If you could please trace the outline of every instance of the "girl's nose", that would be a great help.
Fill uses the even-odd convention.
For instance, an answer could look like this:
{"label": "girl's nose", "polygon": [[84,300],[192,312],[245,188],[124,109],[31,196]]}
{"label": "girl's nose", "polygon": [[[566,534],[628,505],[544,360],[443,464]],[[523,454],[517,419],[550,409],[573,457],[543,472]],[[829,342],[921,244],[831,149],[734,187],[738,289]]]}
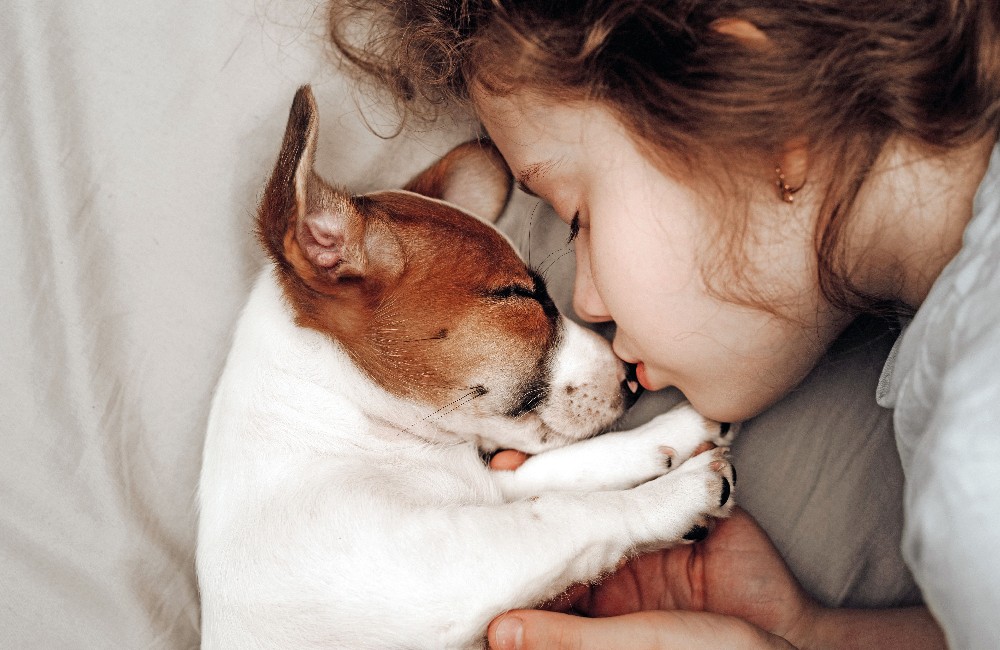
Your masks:
{"label": "girl's nose", "polygon": [[579,238],[576,242],[576,269],[573,299],[574,312],[582,319],[588,322],[604,322],[612,320],[610,315],[594,284],[593,280],[588,247]]}

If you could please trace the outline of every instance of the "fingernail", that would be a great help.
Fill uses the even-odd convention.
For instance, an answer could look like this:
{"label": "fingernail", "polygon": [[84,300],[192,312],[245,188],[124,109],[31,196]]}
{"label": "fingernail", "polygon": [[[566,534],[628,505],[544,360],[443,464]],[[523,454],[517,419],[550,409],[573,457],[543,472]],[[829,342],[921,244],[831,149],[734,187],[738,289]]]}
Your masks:
{"label": "fingernail", "polygon": [[522,647],[523,637],[523,627],[520,619],[513,617],[506,617],[499,622],[495,631],[495,639],[497,643],[497,650],[517,650]]}

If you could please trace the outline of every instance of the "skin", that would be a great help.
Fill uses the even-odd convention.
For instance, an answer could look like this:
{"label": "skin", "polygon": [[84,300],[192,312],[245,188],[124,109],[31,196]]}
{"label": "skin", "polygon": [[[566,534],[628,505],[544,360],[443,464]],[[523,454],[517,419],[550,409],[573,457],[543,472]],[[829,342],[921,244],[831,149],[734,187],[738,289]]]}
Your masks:
{"label": "skin", "polygon": [[[791,142],[779,163],[792,187],[805,183],[792,205],[780,201],[774,187],[774,165],[767,165],[738,192],[708,201],[693,180],[677,176],[647,158],[623,125],[597,102],[554,102],[528,90],[496,96],[474,91],[477,114],[521,185],[551,204],[563,222],[577,224],[574,309],[589,322],[616,321],[615,350],[622,359],[639,364],[638,378],[648,390],[677,386],[701,413],[719,421],[740,421],[758,414],[797,385],[854,315],[833,309],[822,297],[817,281],[813,234],[821,197],[824,161],[812,158],[801,143]],[[639,558],[570,604],[575,612],[610,618],[591,619],[550,611],[513,612],[497,619],[489,629],[491,648],[671,648],[702,642],[707,647],[785,647],[786,640],[798,647],[944,647],[942,634],[925,608],[873,611],[833,610],[820,607],[800,589],[764,532],[743,513],[724,523],[703,543]],[[890,141],[863,189],[844,238],[852,282],[873,295],[918,309],[937,276],[959,249],[976,189],[986,173],[993,137],[947,152],[928,152],[905,140]],[[714,295],[703,278],[705,256],[717,239],[720,225],[713,207],[728,202],[747,213],[752,229],[745,246],[747,275],[781,313],[743,306]],[[513,452],[495,457],[494,467],[514,467],[524,457]],[[693,556],[701,570],[691,572]]]}
{"label": "skin", "polygon": [[696,190],[669,175],[646,157],[611,113],[594,104],[548,104],[530,96],[514,96],[481,98],[478,102],[480,118],[523,187],[549,202],[567,224],[576,217],[579,227],[574,244],[578,263],[573,306],[580,317],[591,322],[614,320],[618,326],[613,349],[624,360],[639,364],[638,378],[648,390],[677,386],[701,414],[722,421],[741,421],[764,409],[801,381],[848,320],[826,304],[815,285],[810,229],[795,222],[796,210],[767,196],[755,202],[753,209],[782,209],[784,227],[761,231],[762,245],[751,252],[750,264],[761,271],[757,279],[775,301],[785,305],[783,316],[735,304],[712,295],[704,281],[700,256],[717,224]]}
{"label": "skin", "polygon": [[[821,607],[802,590],[761,528],[744,512],[737,510],[702,542],[632,559],[614,574],[595,587],[579,587],[560,602],[550,604],[550,611],[522,611],[509,613],[495,620],[488,630],[491,647],[504,650],[546,648],[585,650],[628,648],[635,650],[702,647],[805,648],[944,648],[944,638],[925,608],[886,610],[836,610]],[[566,610],[582,616],[567,615]]]}

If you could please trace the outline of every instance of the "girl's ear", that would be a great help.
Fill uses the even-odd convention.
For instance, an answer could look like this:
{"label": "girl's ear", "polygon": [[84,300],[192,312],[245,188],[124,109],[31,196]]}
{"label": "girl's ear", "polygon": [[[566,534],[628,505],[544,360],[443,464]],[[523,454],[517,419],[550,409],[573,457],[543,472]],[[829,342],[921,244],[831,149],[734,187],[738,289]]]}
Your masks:
{"label": "girl's ear", "polygon": [[762,48],[770,47],[771,41],[757,26],[750,22],[739,18],[721,18],[714,21],[710,24],[711,29],[721,34],[734,38],[744,45],[749,47]]}
{"label": "girl's ear", "polygon": [[792,188],[800,188],[808,181],[809,163],[808,140],[804,137],[796,137],[787,143],[777,162],[785,179],[785,183]]}
{"label": "girl's ear", "polygon": [[495,222],[502,212],[512,189],[512,178],[508,168],[498,150],[488,140],[478,140],[459,145],[408,183],[404,189],[430,197],[445,200],[489,222]]}
{"label": "girl's ear", "polygon": [[[785,184],[791,188],[801,188],[807,180],[809,168],[808,141],[806,137],[796,137],[785,144],[785,147],[774,162],[781,171]],[[766,52],[775,46],[765,33],[753,23],[740,18],[720,18],[710,23],[710,28],[719,34],[735,40],[743,46],[749,49]]]}

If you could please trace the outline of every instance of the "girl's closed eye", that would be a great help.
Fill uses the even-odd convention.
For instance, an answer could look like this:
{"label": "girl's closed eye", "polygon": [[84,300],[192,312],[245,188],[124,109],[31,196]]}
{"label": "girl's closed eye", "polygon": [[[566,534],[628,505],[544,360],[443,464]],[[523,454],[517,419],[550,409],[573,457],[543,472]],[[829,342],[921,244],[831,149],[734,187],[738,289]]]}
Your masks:
{"label": "girl's closed eye", "polygon": [[[578,236],[580,227],[579,218],[579,211],[576,211],[570,221],[570,234],[566,243],[571,243]],[[545,201],[545,199],[532,190],[523,181],[516,181],[515,185],[519,190],[528,195]]]}
{"label": "girl's closed eye", "polygon": [[528,187],[521,181],[515,181],[515,186],[522,192],[536,198],[541,198],[537,194]]}

